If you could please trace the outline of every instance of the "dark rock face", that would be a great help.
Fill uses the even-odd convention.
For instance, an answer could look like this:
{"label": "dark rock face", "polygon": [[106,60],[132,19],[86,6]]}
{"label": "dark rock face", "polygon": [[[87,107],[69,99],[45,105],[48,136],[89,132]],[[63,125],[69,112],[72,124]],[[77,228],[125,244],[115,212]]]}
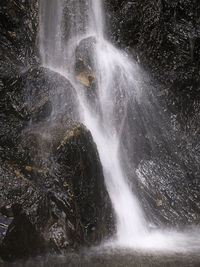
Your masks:
{"label": "dark rock face", "polygon": [[1,122],[0,147],[1,151],[0,164],[1,171],[0,180],[1,193],[0,208],[0,219],[2,224],[0,249],[2,258],[9,260],[31,256],[51,251],[60,253],[64,253],[72,249],[76,249],[82,245],[88,245],[97,243],[104,237],[108,236],[111,231],[112,217],[111,204],[105,188],[103,173],[96,146],[89,131],[82,125],[72,119],[78,118],[78,114],[75,91],[68,80],[58,74],[44,68],[35,68],[6,80],[3,87],[0,111]]}
{"label": "dark rock face", "polygon": [[38,17],[38,0],[28,0],[22,1],[2,0],[0,6],[0,29],[1,33],[0,40],[0,79],[9,77],[16,74],[18,72],[28,68],[36,62],[36,57],[37,53],[36,48],[37,37]]}
{"label": "dark rock face", "polygon": [[[26,72],[29,67],[37,62],[36,57],[37,53],[35,48],[38,23],[38,1],[36,0],[31,1],[27,0],[21,1],[2,0],[0,6],[0,29],[1,33],[0,40],[0,93],[1,97],[0,102],[0,145],[1,157],[3,156],[7,157],[4,147],[9,147],[13,148],[19,134],[26,124],[26,120],[22,118],[22,112],[18,112],[19,104],[17,106],[15,101],[12,103],[13,96],[15,89],[10,90],[11,84],[16,82],[21,73]],[[15,97],[17,99],[21,93],[20,88],[19,87]],[[21,110],[23,105],[21,101]],[[11,152],[9,157],[12,157]]]}
{"label": "dark rock face", "polygon": [[83,86],[83,90],[85,91],[85,95],[87,99],[92,107],[94,111],[99,108],[98,98],[97,93],[97,85],[94,60],[96,59],[92,56],[94,56],[94,52],[95,46],[96,41],[94,37],[89,37],[80,41],[80,42],[76,49],[75,54],[75,76],[77,81]]}
{"label": "dark rock face", "polygon": [[200,213],[200,203],[199,194],[200,184],[199,180],[200,170],[199,137],[195,129],[197,125],[195,118],[193,121],[196,126],[191,124],[187,134],[182,129],[181,125],[177,120],[177,116],[168,114],[166,105],[162,105],[162,100],[159,105],[160,98],[155,94],[156,89],[149,94],[147,99],[140,102],[131,99],[128,104],[127,116],[122,133],[121,144],[121,155],[127,175],[132,183],[134,192],[138,197],[145,211],[148,220],[156,225],[171,226],[181,228],[190,225],[198,225],[200,221],[199,215]]}
{"label": "dark rock face", "polygon": [[157,224],[178,225],[199,224],[199,179],[200,173],[199,166],[200,162],[199,145],[199,109],[200,105],[199,54],[200,50],[199,41],[200,22],[199,17],[200,6],[198,1],[170,1],[166,0],[156,1],[122,1],[105,1],[105,5],[108,11],[107,18],[110,22],[111,30],[108,35],[118,46],[126,50],[137,60],[139,59],[142,66],[155,79],[147,82],[149,87],[153,84],[154,89],[147,88],[143,102],[131,100],[128,105],[127,120],[124,125],[121,149],[133,148],[128,150],[128,158],[124,160],[128,175],[134,184],[134,189],[142,203],[148,217]]}
{"label": "dark rock face", "polygon": [[200,92],[200,82],[199,55],[200,51],[199,40],[200,25],[199,18],[200,6],[198,1],[187,1],[189,0],[173,1],[164,0],[156,1],[141,1],[135,0],[133,1],[106,1],[111,14],[111,27],[114,32],[113,37],[119,46],[125,47],[130,51],[134,50],[134,54],[137,53],[143,66],[155,77],[157,81],[161,82],[167,90],[168,97],[166,98],[181,114],[180,116],[186,117],[194,111],[193,106],[194,102],[199,102]]}
{"label": "dark rock face", "polygon": [[158,225],[162,224],[169,226],[175,226],[180,229],[190,225],[198,225],[200,221],[200,204],[198,195],[199,193],[200,187],[198,179],[188,173],[188,169],[183,167],[182,162],[177,160],[175,161],[173,157],[168,156],[167,158],[163,157],[155,157],[148,161],[141,161],[136,173],[140,179],[138,184],[140,189],[138,195],[143,205],[148,212],[147,215],[150,220]]}
{"label": "dark rock face", "polygon": [[16,76],[5,81],[1,96],[0,115],[1,120],[0,125],[1,125],[0,134],[0,147],[2,150],[2,158],[7,159],[12,159],[12,154],[11,152],[15,150],[13,157],[14,157],[16,161],[17,149],[15,146],[19,137],[19,133],[29,125],[48,120],[56,120],[61,114],[65,114],[69,117],[76,119],[78,119],[78,111],[77,107],[76,94],[74,89],[66,79],[58,74],[43,68],[34,68],[36,69],[31,69],[24,73]]}
{"label": "dark rock face", "polygon": [[38,6],[38,0],[9,1],[1,1],[0,8],[0,28],[1,32],[0,43],[0,92],[1,96],[0,103],[0,259],[11,260],[32,256],[44,253],[64,253],[77,249],[81,246],[87,246],[96,244],[111,233],[111,227],[113,223],[111,205],[104,183],[103,173],[96,146],[93,141],[91,134],[86,127],[78,122],[79,115],[76,92],[68,80],[57,73],[38,66],[39,62],[37,50]]}
{"label": "dark rock face", "polygon": [[[19,76],[28,70],[32,65],[37,64],[37,53],[36,48],[38,21],[38,0],[29,1],[31,0],[20,1],[2,0],[0,6],[0,29],[1,33],[0,40],[0,93],[1,97],[0,102],[0,147],[1,155],[6,157],[6,153],[4,149],[5,146],[9,146],[13,148],[18,136],[19,132],[24,128],[27,121],[26,115],[22,111],[24,103],[20,100],[21,89],[14,86],[15,83],[20,80]],[[12,102],[13,97],[16,99]],[[21,104],[17,103],[21,101]],[[11,153],[9,157],[12,157]]]}
{"label": "dark rock face", "polygon": [[111,212],[108,196],[105,190],[102,170],[95,144],[89,131],[82,125],[67,119],[54,124],[50,123],[43,123],[41,127],[31,129],[22,134],[22,141],[19,146],[19,150],[26,160],[21,162],[21,164],[7,161],[1,164],[1,173],[0,177],[1,193],[0,211],[2,215],[0,218],[6,218],[7,221],[10,216],[12,221],[6,230],[6,234],[1,241],[1,257],[7,259],[14,259],[20,257],[25,257],[51,250],[55,252],[64,253],[70,250],[75,249],[81,245],[89,245],[98,242],[110,233],[111,220],[110,216]]}
{"label": "dark rock face", "polygon": [[[1,237],[1,257],[7,259],[14,259],[20,257],[25,257],[52,250],[61,253],[71,249],[75,249],[81,245],[93,244],[109,234],[111,225],[111,211],[109,198],[105,189],[102,169],[96,147],[88,130],[82,125],[68,117],[75,117],[77,104],[74,89],[67,80],[58,74],[43,68],[36,68],[29,71],[8,81],[7,86],[2,98],[1,112],[2,122],[0,143],[1,147],[1,173],[0,177],[1,191],[0,209],[1,213],[1,222],[5,225]],[[20,240],[20,247],[17,240]]]}

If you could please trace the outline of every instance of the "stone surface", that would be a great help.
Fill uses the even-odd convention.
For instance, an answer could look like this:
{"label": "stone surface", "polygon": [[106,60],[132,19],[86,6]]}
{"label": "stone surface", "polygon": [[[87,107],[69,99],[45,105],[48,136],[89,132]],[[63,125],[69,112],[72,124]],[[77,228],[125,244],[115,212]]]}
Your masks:
{"label": "stone surface", "polygon": [[164,105],[159,104],[160,97],[156,95],[148,95],[148,101],[138,102],[134,100],[128,102],[128,115],[124,123],[121,141],[121,161],[124,162],[124,167],[130,180],[133,185],[133,190],[142,204],[149,221],[153,222],[157,225],[174,226],[181,228],[190,225],[198,225],[200,221],[199,215],[200,201],[199,194],[200,184],[199,180],[200,170],[200,157],[198,127],[198,109],[195,117],[191,122],[187,131],[183,131],[181,125],[177,120],[177,116],[168,113],[166,104]]}
{"label": "stone surface", "polygon": [[44,68],[36,68],[34,69],[30,69],[26,72],[19,75],[19,74],[5,81],[1,94],[0,111],[0,123],[1,127],[0,130],[0,148],[3,152],[2,156],[4,159],[8,159],[12,158],[12,151],[15,151],[15,159],[16,161],[17,149],[15,146],[19,137],[19,133],[27,127],[33,124],[48,120],[54,121],[63,113],[72,118],[78,119],[78,113],[76,93],[70,82],[60,75]]}
{"label": "stone surface", "polygon": [[89,245],[97,243],[111,232],[111,211],[109,198],[105,189],[102,169],[96,147],[93,141],[90,133],[83,125],[74,122],[68,119],[63,119],[54,124],[50,123],[43,123],[22,133],[21,140],[17,149],[21,155],[21,162],[8,161],[4,161],[1,165],[0,185],[1,191],[0,211],[2,215],[0,218],[2,225],[5,219],[12,218],[10,225],[5,227],[6,234],[3,234],[0,247],[1,253],[1,257],[5,259],[13,259],[31,256],[50,251],[64,254],[83,245]]}
{"label": "stone surface", "polygon": [[99,108],[97,89],[97,83],[95,75],[95,71],[96,73],[94,58],[90,56],[94,53],[94,46],[96,41],[94,37],[89,37],[80,41],[80,42],[75,51],[75,76],[77,81],[84,87],[85,95],[85,96],[94,110]]}
{"label": "stone surface", "polygon": [[[189,1],[185,0],[175,1],[162,0],[158,1],[140,1],[136,0],[130,1],[114,1],[104,1],[107,9],[106,18],[110,22],[111,30],[107,30],[111,39],[118,47],[126,50],[142,67],[152,78],[141,77],[146,85],[142,99],[138,101],[130,99],[128,106],[127,119],[124,125],[121,151],[128,152],[128,157],[123,159],[127,174],[133,185],[133,190],[141,201],[148,217],[158,225],[163,224],[181,226],[189,224],[199,224],[199,184],[200,171],[199,166],[200,162],[199,145],[199,116],[200,104],[199,55],[200,51],[199,42],[199,34],[200,30],[199,17],[200,6],[198,1]],[[158,201],[162,201],[162,205],[157,205]]]}
{"label": "stone surface", "polygon": [[[54,72],[38,67],[39,62],[37,48],[38,0],[2,0],[0,6],[0,92],[0,237],[0,257],[9,260],[49,252],[63,253],[76,249],[82,245],[95,244],[110,233],[113,220],[110,202],[104,184],[102,170],[98,154],[90,133],[83,125],[77,122],[76,95],[69,81]],[[122,156],[127,147],[132,147],[127,158],[122,158],[128,177],[133,183],[133,189],[140,199],[149,219],[157,225],[176,225],[199,224],[199,184],[200,168],[199,133],[199,95],[199,48],[199,2],[186,0],[114,1],[106,1],[107,10],[106,19],[110,24],[109,38],[119,47],[127,51],[154,77],[153,83],[160,82],[152,96],[148,94],[146,103],[129,102],[127,120],[122,131],[123,139],[121,149]],[[87,90],[90,102],[95,98],[95,76],[92,70],[92,62],[88,62],[88,53],[94,40],[84,39],[76,50],[76,78]],[[66,28],[64,39],[69,37],[75,14],[85,14],[85,9],[74,12],[74,2],[69,0],[64,11],[66,18],[71,18],[72,25],[64,24]],[[173,112],[172,117],[165,111],[169,108]],[[85,23],[80,30],[84,32]],[[57,87],[59,93],[55,94]]]}
{"label": "stone surface", "polygon": [[82,246],[96,245],[113,231],[113,222],[111,204],[104,183],[102,168],[96,146],[89,131],[83,125],[78,122],[79,114],[75,89],[66,78],[50,70],[40,67],[37,48],[38,18],[38,0],[6,1],[2,0],[0,6],[0,29],[1,33],[0,40],[0,92],[1,96],[0,103],[0,258],[7,260],[13,260],[48,253],[57,253],[62,254],[76,250]]}
{"label": "stone surface", "polygon": [[185,124],[185,119],[190,119],[190,115],[194,112],[194,102],[200,102],[200,79],[199,58],[200,48],[199,44],[200,24],[199,18],[200,6],[199,1],[178,0],[180,1],[162,0],[140,1],[136,0],[130,1],[112,1],[104,1],[110,13],[109,19],[112,30],[112,38],[118,46],[125,48],[136,58],[139,58],[142,65],[156,80],[160,82],[167,93],[167,99],[173,109],[180,113],[180,118]]}
{"label": "stone surface", "polygon": [[37,56],[36,44],[37,40],[38,16],[38,0],[17,0],[2,0],[0,6],[0,29],[1,33],[0,40],[0,80],[3,79],[4,80],[9,77],[17,73],[25,70],[34,64],[38,61]]}
{"label": "stone surface", "polygon": [[1,173],[0,178],[0,209],[1,237],[0,254],[3,259],[11,260],[19,258],[32,256],[47,252],[62,253],[76,249],[80,247],[98,243],[112,232],[111,227],[113,221],[112,216],[111,204],[105,188],[103,173],[96,146],[89,131],[81,124],[75,121],[78,115],[75,91],[69,81],[57,73],[41,67],[31,69],[21,74],[16,75],[5,81],[2,93],[0,112],[1,122],[0,147],[1,151],[0,162]]}

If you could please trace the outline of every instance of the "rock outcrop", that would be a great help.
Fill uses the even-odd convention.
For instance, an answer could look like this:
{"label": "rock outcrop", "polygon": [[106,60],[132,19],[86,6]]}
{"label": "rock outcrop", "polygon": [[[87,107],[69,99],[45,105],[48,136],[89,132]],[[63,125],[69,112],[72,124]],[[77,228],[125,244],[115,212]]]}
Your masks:
{"label": "rock outcrop", "polygon": [[156,80],[162,84],[167,94],[166,101],[167,99],[172,109],[179,113],[181,119],[184,124],[186,119],[190,120],[190,116],[194,113],[194,102],[199,104],[200,98],[200,78],[199,58],[200,50],[199,41],[200,25],[199,18],[200,6],[198,1],[193,1],[183,0],[177,1],[163,0],[157,1],[153,0],[149,1],[122,1],[106,1],[106,5],[110,11],[109,19],[113,31],[112,38],[119,46],[125,48],[131,52],[135,57],[139,57],[140,61],[143,66]]}
{"label": "rock outcrop", "polygon": [[56,253],[63,254],[77,249],[82,246],[87,246],[96,244],[109,235],[113,230],[113,222],[111,204],[105,187],[102,168],[96,146],[88,129],[82,124],[78,122],[79,114],[76,91],[68,80],[59,74],[39,66],[39,61],[37,48],[38,18],[39,4],[37,0],[14,1],[8,0],[1,2],[0,11],[0,28],[1,32],[0,43],[0,92],[1,96],[0,103],[0,258],[7,260],[13,260],[45,253]]}
{"label": "rock outcrop", "polygon": [[2,103],[0,111],[1,123],[0,147],[1,151],[0,164],[0,200],[1,241],[0,245],[1,257],[5,259],[12,259],[31,256],[51,251],[62,253],[75,249],[83,245],[95,244],[111,233],[112,214],[110,201],[104,183],[103,173],[96,146],[90,133],[85,126],[75,121],[78,116],[75,90],[67,80],[58,74],[43,68],[30,69],[30,70],[7,81],[7,86],[2,97]]}
{"label": "rock outcrop", "polygon": [[0,29],[1,33],[0,40],[0,80],[4,80],[14,75],[19,72],[22,72],[27,69],[38,61],[37,54],[38,56],[36,43],[37,43],[38,16],[39,5],[38,0],[17,0],[19,1],[11,0],[2,0],[0,7]]}
{"label": "rock outcrop", "polygon": [[3,89],[1,93],[0,118],[1,118],[0,139],[0,148],[2,151],[1,157],[6,160],[10,160],[12,156],[16,159],[18,149],[14,147],[19,137],[19,134],[27,127],[32,125],[33,128],[36,123],[49,120],[54,121],[62,114],[64,114],[73,119],[78,120],[78,112],[76,92],[68,80],[56,73],[47,69],[40,67],[41,68],[30,69],[26,72],[15,76],[5,80]]}
{"label": "rock outcrop", "polygon": [[0,244],[1,253],[1,257],[5,259],[12,259],[31,256],[50,251],[64,254],[68,251],[76,249],[82,245],[86,246],[100,241],[104,237],[108,236],[110,232],[111,222],[111,212],[109,198],[105,189],[102,169],[97,150],[90,133],[82,124],[76,123],[66,117],[55,123],[43,123],[24,132],[20,135],[21,141],[18,146],[18,152],[21,156],[21,161],[1,161],[1,173],[0,178],[1,194],[0,211],[1,215],[0,220],[5,227]]}
{"label": "rock outcrop", "polygon": [[134,184],[134,190],[142,202],[148,217],[157,224],[164,224],[181,226],[191,224],[200,224],[199,212],[200,202],[199,195],[200,159],[199,140],[200,82],[199,54],[200,50],[199,42],[200,24],[199,18],[200,6],[198,1],[190,1],[184,0],[176,1],[160,0],[140,1],[136,0],[130,1],[119,1],[104,1],[107,8],[107,19],[110,23],[111,29],[108,36],[115,42],[117,46],[126,50],[152,77],[146,83],[145,95],[141,101],[130,101],[128,105],[127,120],[124,125],[121,151],[128,149],[128,159],[124,160],[128,175]]}
{"label": "rock outcrop", "polygon": [[169,116],[166,106],[162,106],[149,96],[149,101],[138,103],[137,101],[129,100],[127,112],[128,115],[124,123],[124,127],[122,131],[121,146],[121,160],[124,164],[124,168],[133,186],[133,190],[142,204],[149,221],[157,225],[183,227],[190,225],[198,225],[200,221],[199,215],[200,211],[199,191],[200,187],[199,178],[200,170],[199,166],[200,160],[198,142],[199,138],[195,131],[192,132],[194,125],[191,125],[191,131],[186,135],[182,130],[180,123],[177,122],[177,116],[173,115]]}

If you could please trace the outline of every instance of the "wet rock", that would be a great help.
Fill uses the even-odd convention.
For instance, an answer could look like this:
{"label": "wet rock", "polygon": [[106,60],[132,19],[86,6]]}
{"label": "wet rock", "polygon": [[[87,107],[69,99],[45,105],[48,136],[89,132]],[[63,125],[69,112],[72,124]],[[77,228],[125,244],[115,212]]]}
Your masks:
{"label": "wet rock", "polygon": [[64,113],[72,118],[77,119],[78,114],[76,106],[77,106],[76,94],[75,90],[67,79],[63,77],[59,74],[47,69],[40,67],[41,68],[30,69],[26,72],[12,79],[7,82],[7,92],[9,89],[9,102],[12,108],[17,114],[23,118],[28,119],[31,117],[32,121],[35,122],[45,120],[49,117],[54,120],[59,113]]}
{"label": "wet rock", "polygon": [[7,163],[1,164],[0,172],[1,174],[0,184],[1,188],[1,192],[0,209],[6,221],[10,220],[9,214],[7,212],[8,205],[12,210],[12,219],[7,228],[3,237],[1,241],[0,249],[2,258],[13,259],[15,254],[19,257],[26,256],[32,247],[34,254],[36,251],[36,243],[38,242],[38,248],[41,244],[41,240],[39,243],[38,240],[38,236],[34,227],[26,217],[23,212],[22,207],[23,205],[27,206],[27,212],[29,207],[34,204],[36,193],[34,186],[27,180],[16,166],[14,167]]}
{"label": "wet rock", "polygon": [[164,159],[154,158],[153,160],[141,162],[136,172],[139,178],[139,182],[141,190],[139,190],[139,196],[146,210],[150,220],[158,225],[162,224],[170,226],[182,227],[190,225],[198,225],[200,221],[199,213],[200,214],[199,186],[199,183],[193,178],[189,176],[186,169],[172,159]]}
{"label": "wet rock", "polygon": [[91,84],[94,78],[95,78],[93,74],[91,73],[84,72],[80,72],[77,76],[76,74],[76,78],[78,82],[79,82],[83,85],[87,87],[90,87]]}
{"label": "wet rock", "polygon": [[[110,21],[111,31],[107,34],[118,46],[128,51],[142,66],[152,76],[151,80],[146,82],[150,88],[146,89],[141,101],[134,101],[130,100],[128,104],[127,115],[122,132],[122,142],[121,146],[122,158],[128,177],[132,182],[134,191],[142,201],[146,214],[157,224],[180,225],[199,224],[199,200],[198,196],[200,171],[199,170],[200,159],[199,152],[199,118],[200,96],[199,63],[198,56],[200,51],[198,43],[200,27],[199,16],[200,7],[198,1],[170,1],[166,0],[158,1],[122,1],[104,1],[108,10],[106,19]],[[157,206],[158,200],[162,200],[162,205]],[[127,159],[123,156],[128,154]],[[154,88],[152,91],[151,84]]]}
{"label": "wet rock", "polygon": [[[14,90],[16,93],[16,98],[18,98],[21,92],[21,88],[14,87],[14,85],[21,75],[28,70],[31,66],[36,65],[38,61],[36,44],[38,23],[38,1],[36,0],[31,1],[27,0],[13,1],[10,0],[6,1],[2,0],[0,8],[0,29],[1,33],[0,40],[0,92],[1,96],[0,103],[0,148],[1,154],[6,158],[7,151],[10,157],[12,157],[12,149],[10,149],[10,152],[4,149],[7,148],[14,148],[18,135],[27,124],[27,120],[23,116],[25,115],[18,110],[18,106],[15,105],[16,103],[11,104]],[[21,110],[23,109],[23,105],[21,102]]]}
{"label": "wet rock", "polygon": [[0,213],[0,243],[1,243],[5,236],[8,228],[12,221],[12,218],[10,218],[6,216],[5,216]]}
{"label": "wet rock", "polygon": [[198,109],[196,109],[196,115],[189,127],[190,131],[184,132],[176,116],[168,114],[166,104],[159,104],[160,98],[155,89],[148,93],[142,102],[138,102],[134,99],[130,99],[128,104],[127,115],[121,137],[121,161],[132,184],[133,190],[139,199],[148,218],[151,222],[157,225],[164,225],[180,227],[184,227],[188,225],[198,225],[200,221],[199,215],[200,201],[198,194],[200,186],[199,179],[200,171],[199,167],[200,163],[198,127],[196,116],[198,116]]}
{"label": "wet rock", "polygon": [[[104,183],[103,173],[96,146],[93,141],[91,134],[84,125],[78,123],[77,97],[74,88],[66,78],[52,71],[38,66],[39,62],[37,49],[38,17],[38,1],[27,0],[19,1],[3,0],[0,9],[0,29],[2,33],[0,40],[0,92],[1,96],[0,103],[0,258],[7,260],[14,260],[18,258],[25,258],[48,252],[63,254],[83,246],[95,245],[111,233],[111,227],[113,223],[111,205]],[[90,81],[90,75],[85,77]]]}
{"label": "wet rock", "polygon": [[200,24],[199,19],[200,6],[198,1],[191,2],[187,0],[175,1],[161,0],[163,1],[141,1],[136,0],[132,1],[107,1],[105,3],[110,11],[110,19],[113,32],[112,37],[119,46],[127,48],[132,54],[132,51],[136,52],[143,66],[157,81],[161,82],[167,91],[166,99],[172,111],[179,112],[180,119],[184,125],[186,119],[190,119],[190,115],[194,110],[194,102],[199,100],[200,93],[199,56],[200,51],[199,40]]}
{"label": "wet rock", "polygon": [[79,44],[76,49],[75,54],[76,58],[75,71],[78,72],[94,72],[95,63],[93,57],[90,56],[94,54],[95,44],[96,42],[95,37],[88,37],[88,38],[81,40]]}
{"label": "wet rock", "polygon": [[1,173],[0,177],[1,193],[0,209],[8,219],[8,213],[4,212],[9,205],[12,208],[13,220],[7,229],[1,244],[1,258],[6,259],[12,259],[31,256],[48,251],[59,253],[64,253],[76,249],[82,245],[88,245],[98,243],[111,232],[111,208],[109,199],[105,188],[102,169],[96,147],[93,141],[90,133],[82,124],[76,123],[68,119],[62,119],[54,124],[50,123],[44,123],[22,133],[21,142],[18,149],[22,155],[20,164],[12,161],[12,162],[7,161],[1,164]]}
{"label": "wet rock", "polygon": [[44,68],[34,68],[36,69],[31,69],[24,73],[16,76],[6,81],[6,87],[2,89],[0,109],[1,124],[0,133],[0,148],[5,151],[1,156],[5,159],[10,159],[14,157],[16,161],[16,155],[19,154],[16,147],[20,133],[28,126],[47,120],[54,121],[63,113],[72,118],[78,118],[78,114],[76,93],[74,89],[67,79],[56,73]]}
{"label": "wet rock", "polygon": [[84,88],[85,94],[87,99],[93,107],[94,111],[98,106],[97,95],[97,86],[95,74],[96,70],[95,61],[94,54],[95,56],[94,50],[96,41],[94,37],[89,37],[80,41],[80,42],[76,49],[75,54],[75,75],[76,79]]}
{"label": "wet rock", "polygon": [[0,29],[1,33],[0,40],[0,79],[5,79],[16,74],[17,73],[26,69],[30,66],[36,64],[37,60],[38,62],[37,55],[36,42],[37,37],[38,19],[38,1],[36,0],[31,1],[27,0],[23,1],[23,0],[16,1],[8,0],[2,0],[0,8]]}
{"label": "wet rock", "polygon": [[88,9],[90,4],[88,0],[84,1],[75,2],[72,0],[66,0],[68,1],[64,1],[64,8],[63,12],[64,22],[62,26],[64,30],[63,31],[63,38],[67,41],[69,41],[69,37],[73,39],[74,35],[74,33],[78,33],[81,35],[85,35],[88,24],[87,18],[88,16]]}

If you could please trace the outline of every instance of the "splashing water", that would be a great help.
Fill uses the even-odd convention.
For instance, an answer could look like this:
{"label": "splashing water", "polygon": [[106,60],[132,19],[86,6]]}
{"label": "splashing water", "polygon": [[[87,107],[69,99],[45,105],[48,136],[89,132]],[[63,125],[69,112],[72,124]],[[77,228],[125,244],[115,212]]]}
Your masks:
{"label": "splashing water", "polygon": [[[104,38],[104,24],[103,9],[100,0],[73,1],[57,0],[41,0],[40,31],[40,50],[43,65],[60,73],[70,80],[76,89],[79,100],[81,121],[89,128],[97,145],[103,167],[106,185],[110,196],[116,217],[116,235],[113,242],[117,245],[138,248],[184,251],[188,245],[190,239],[189,235],[172,232],[164,232],[158,231],[150,232],[145,217],[141,208],[129,185],[125,172],[121,165],[119,154],[120,137],[126,115],[126,109],[129,98],[134,97],[139,99],[143,96],[140,87],[140,73],[139,68],[136,63],[131,61],[126,54],[120,51]],[[83,70],[81,78],[85,85],[84,87],[80,82],[80,76],[77,81],[76,65],[79,60],[84,64],[85,59],[84,56],[88,58],[87,70]],[[94,88],[90,87],[89,75],[93,78]],[[78,50],[83,51],[83,58],[77,57]],[[92,99],[88,98],[88,90],[93,90]],[[194,245],[195,248],[200,247],[200,243],[195,240]],[[65,26],[65,20],[67,20],[67,29]]]}

